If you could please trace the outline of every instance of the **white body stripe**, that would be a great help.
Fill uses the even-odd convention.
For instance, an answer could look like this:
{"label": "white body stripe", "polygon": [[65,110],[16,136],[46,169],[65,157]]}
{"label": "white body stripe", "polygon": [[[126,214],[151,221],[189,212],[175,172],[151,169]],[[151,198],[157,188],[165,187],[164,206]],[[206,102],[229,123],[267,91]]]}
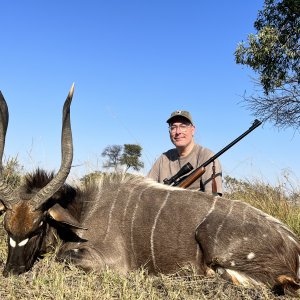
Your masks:
{"label": "white body stripe", "polygon": [[218,197],[214,197],[214,200],[210,209],[206,215],[205,216],[203,220],[197,225],[196,229],[198,229],[199,226],[200,228],[200,226],[207,218],[214,210],[215,209],[215,205],[217,201]]}
{"label": "white body stripe", "polygon": [[151,242],[151,251],[152,259],[155,270],[157,270],[156,259],[155,261],[154,244],[154,232],[156,228],[157,222],[161,213],[162,210],[166,204],[169,197],[170,192],[168,192],[165,199],[160,208],[155,218],[152,228],[151,233],[151,238],[150,236]]}

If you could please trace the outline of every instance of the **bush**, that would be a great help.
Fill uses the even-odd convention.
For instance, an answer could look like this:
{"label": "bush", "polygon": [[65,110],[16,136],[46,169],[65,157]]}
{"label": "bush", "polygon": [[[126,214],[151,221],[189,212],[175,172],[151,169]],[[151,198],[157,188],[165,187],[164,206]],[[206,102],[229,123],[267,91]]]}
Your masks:
{"label": "bush", "polygon": [[20,165],[17,157],[8,157],[10,158],[4,160],[3,168],[2,173],[2,180],[14,188],[20,185],[22,177],[23,170],[23,166]]}

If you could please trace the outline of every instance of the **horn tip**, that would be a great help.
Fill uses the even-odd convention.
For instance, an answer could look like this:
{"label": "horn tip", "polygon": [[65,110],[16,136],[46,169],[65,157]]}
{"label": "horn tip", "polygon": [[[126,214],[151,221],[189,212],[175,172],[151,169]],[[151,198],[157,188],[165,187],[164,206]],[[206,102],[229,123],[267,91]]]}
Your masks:
{"label": "horn tip", "polygon": [[74,87],[75,83],[73,82],[69,92],[69,97],[71,97],[72,99],[74,92]]}

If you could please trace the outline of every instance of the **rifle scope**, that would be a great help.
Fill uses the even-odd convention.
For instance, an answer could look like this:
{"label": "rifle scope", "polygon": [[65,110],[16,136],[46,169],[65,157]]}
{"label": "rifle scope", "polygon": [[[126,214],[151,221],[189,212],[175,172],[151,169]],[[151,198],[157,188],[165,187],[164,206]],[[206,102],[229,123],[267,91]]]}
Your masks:
{"label": "rifle scope", "polygon": [[177,179],[186,174],[192,170],[193,170],[193,167],[189,162],[183,166],[175,175],[168,179],[166,177],[163,181],[164,184],[170,185],[174,183]]}

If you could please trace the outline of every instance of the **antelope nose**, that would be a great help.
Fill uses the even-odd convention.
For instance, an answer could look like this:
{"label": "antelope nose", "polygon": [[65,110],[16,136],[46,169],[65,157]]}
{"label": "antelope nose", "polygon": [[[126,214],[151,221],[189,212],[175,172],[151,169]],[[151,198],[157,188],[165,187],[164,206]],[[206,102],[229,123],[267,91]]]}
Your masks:
{"label": "antelope nose", "polygon": [[4,277],[8,277],[9,274],[7,270],[5,269],[4,269],[2,274],[3,274]]}
{"label": "antelope nose", "polygon": [[25,266],[21,266],[9,265],[8,267],[7,265],[3,271],[3,276],[6,277],[10,276],[11,275],[18,275],[24,273],[26,271],[26,267]]}

